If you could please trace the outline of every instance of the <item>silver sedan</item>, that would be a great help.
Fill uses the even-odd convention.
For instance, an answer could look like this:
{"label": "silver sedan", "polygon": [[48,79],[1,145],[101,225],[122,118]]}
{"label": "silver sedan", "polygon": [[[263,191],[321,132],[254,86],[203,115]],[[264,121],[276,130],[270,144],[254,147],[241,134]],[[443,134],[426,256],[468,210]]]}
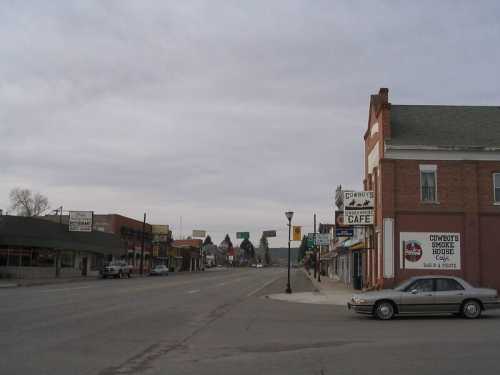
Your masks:
{"label": "silver sedan", "polygon": [[395,288],[354,294],[348,304],[348,308],[358,313],[371,314],[382,320],[392,319],[395,315],[440,314],[460,314],[466,318],[472,319],[480,317],[482,311],[492,309],[500,309],[500,300],[496,289],[475,288],[459,277],[433,276],[423,276],[410,278]]}

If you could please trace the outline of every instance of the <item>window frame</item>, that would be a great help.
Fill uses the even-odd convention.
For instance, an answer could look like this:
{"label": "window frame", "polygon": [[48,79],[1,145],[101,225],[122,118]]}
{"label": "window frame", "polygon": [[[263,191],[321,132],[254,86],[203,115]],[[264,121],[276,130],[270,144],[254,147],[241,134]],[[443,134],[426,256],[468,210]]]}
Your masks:
{"label": "window frame", "polygon": [[497,198],[496,190],[499,189],[500,191],[500,184],[497,188],[496,183],[496,181],[495,180],[497,175],[500,176],[500,172],[493,172],[492,175],[492,192],[493,204],[496,205],[500,205],[500,193],[499,191],[499,195]]}
{"label": "window frame", "polygon": [[[419,164],[419,184],[420,198],[420,202],[426,204],[439,204],[438,195],[438,186],[437,165]],[[423,173],[434,173],[434,200],[424,200],[423,193],[423,178],[422,180]]]}

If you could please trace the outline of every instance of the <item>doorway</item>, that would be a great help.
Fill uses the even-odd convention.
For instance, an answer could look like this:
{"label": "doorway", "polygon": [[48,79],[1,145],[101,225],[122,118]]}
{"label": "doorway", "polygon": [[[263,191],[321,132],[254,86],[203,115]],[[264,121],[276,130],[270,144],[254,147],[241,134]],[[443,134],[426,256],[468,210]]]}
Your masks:
{"label": "doorway", "polygon": [[88,260],[88,258],[87,257],[83,257],[82,260],[82,268],[81,272],[82,276],[87,276]]}

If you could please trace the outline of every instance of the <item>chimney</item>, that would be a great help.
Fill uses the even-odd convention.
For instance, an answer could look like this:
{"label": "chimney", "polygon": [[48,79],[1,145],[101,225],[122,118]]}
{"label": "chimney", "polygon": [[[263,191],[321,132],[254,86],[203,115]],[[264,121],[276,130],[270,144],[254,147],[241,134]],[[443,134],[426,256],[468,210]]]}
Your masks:
{"label": "chimney", "polygon": [[390,101],[388,101],[389,97],[389,92],[388,88],[380,88],[379,91],[379,95],[378,93],[380,100],[381,98],[381,103],[386,104]]}

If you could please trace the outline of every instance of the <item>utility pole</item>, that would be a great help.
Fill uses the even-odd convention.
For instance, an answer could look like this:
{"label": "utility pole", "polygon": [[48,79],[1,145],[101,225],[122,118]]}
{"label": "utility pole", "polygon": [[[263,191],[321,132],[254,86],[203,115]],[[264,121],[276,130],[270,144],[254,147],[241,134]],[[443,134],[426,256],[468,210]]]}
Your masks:
{"label": "utility pole", "polygon": [[142,277],[143,273],[143,267],[144,253],[145,235],[146,214],[147,213],[144,213],[144,218],[142,230],[142,238],[141,249],[140,268],[140,274]]}
{"label": "utility pole", "polygon": [[314,264],[314,279],[316,279],[317,275],[317,263],[316,244],[316,214],[314,214],[313,219],[314,223],[314,227],[313,246]]}

